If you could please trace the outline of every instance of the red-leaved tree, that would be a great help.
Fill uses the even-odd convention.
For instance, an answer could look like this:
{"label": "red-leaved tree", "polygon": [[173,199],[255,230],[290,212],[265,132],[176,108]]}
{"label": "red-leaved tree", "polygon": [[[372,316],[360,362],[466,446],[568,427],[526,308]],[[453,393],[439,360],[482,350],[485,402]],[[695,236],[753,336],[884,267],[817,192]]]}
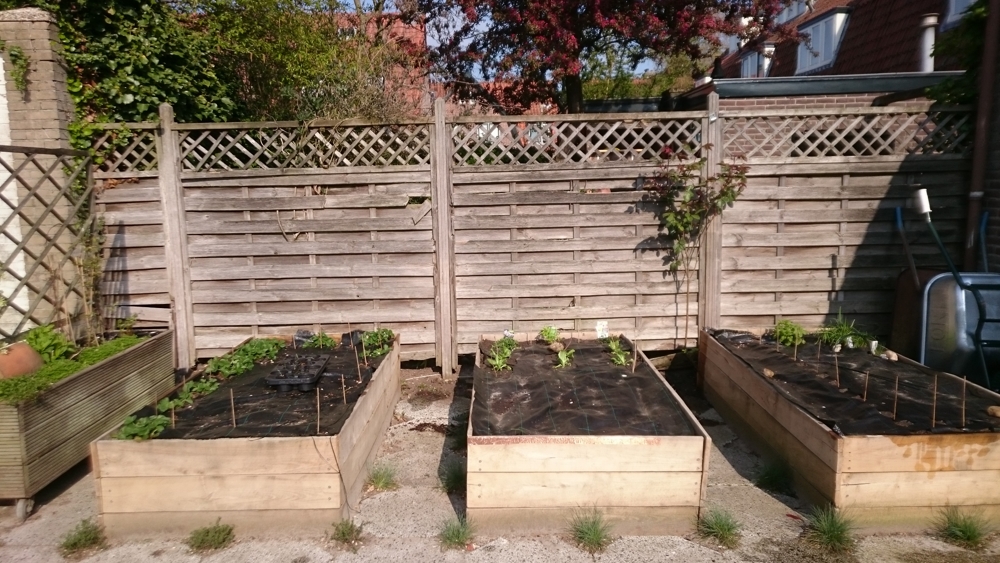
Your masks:
{"label": "red-leaved tree", "polygon": [[[739,35],[748,40],[764,35],[783,37],[796,35],[794,31],[776,23],[775,18],[791,0],[417,0],[415,7],[431,32],[431,68],[462,97],[490,97],[506,111],[514,113],[540,101],[559,101],[566,112],[577,113],[582,110],[583,96],[581,76],[584,61],[590,55],[616,49],[630,53],[635,64],[648,56],[684,54],[695,60],[702,59],[717,50],[720,35]],[[491,88],[484,90],[482,82],[488,83]]]}

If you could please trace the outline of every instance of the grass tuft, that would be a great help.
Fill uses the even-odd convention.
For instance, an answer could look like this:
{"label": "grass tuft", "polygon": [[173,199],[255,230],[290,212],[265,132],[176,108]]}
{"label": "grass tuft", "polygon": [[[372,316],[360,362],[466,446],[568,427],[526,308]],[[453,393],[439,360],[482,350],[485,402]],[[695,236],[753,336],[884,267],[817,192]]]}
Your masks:
{"label": "grass tuft", "polygon": [[472,540],[474,536],[474,530],[472,524],[464,517],[461,516],[456,519],[443,522],[441,533],[439,533],[439,539],[443,546],[447,548],[465,548]]}
{"label": "grass tuft", "polygon": [[84,519],[72,530],[64,537],[60,545],[60,550],[64,556],[70,556],[75,555],[85,550],[95,548],[102,548],[106,547],[106,539],[103,528],[89,519]]}
{"label": "grass tuft", "polygon": [[697,528],[699,535],[706,538],[714,538],[724,547],[732,549],[739,544],[741,525],[737,520],[730,512],[724,509],[713,508],[704,516],[698,521]]}
{"label": "grass tuft", "polygon": [[807,518],[807,526],[804,538],[811,543],[832,552],[845,552],[851,550],[854,544],[853,532],[854,528],[853,522],[834,508],[835,507],[816,507]]}
{"label": "grass tuft", "polygon": [[942,539],[948,542],[964,548],[976,550],[984,547],[991,532],[989,524],[985,517],[980,513],[972,512],[964,512],[955,507],[949,507],[942,511],[936,523],[936,530]]}
{"label": "grass tuft", "polygon": [[767,463],[762,466],[754,481],[755,485],[762,489],[775,493],[790,496],[795,496],[793,485],[793,473],[790,465],[782,460],[775,460]]}
{"label": "grass tuft", "polygon": [[466,469],[461,461],[453,458],[443,464],[439,477],[441,487],[447,494],[465,493],[466,489],[467,478]]}
{"label": "grass tuft", "polygon": [[597,510],[593,509],[575,515],[570,522],[570,534],[579,547],[592,554],[603,551],[612,542],[611,533],[611,525],[604,518],[603,514]]}
{"label": "grass tuft", "polygon": [[220,524],[220,519],[213,525],[197,529],[192,532],[187,541],[187,545],[194,551],[206,551],[222,549],[228,546],[234,540],[234,529],[232,525],[226,525]]}
{"label": "grass tuft", "polygon": [[376,491],[380,492],[393,490],[398,487],[395,468],[390,465],[383,463],[379,463],[372,466],[368,474],[367,481],[367,485]]}
{"label": "grass tuft", "polygon": [[332,538],[355,553],[360,546],[363,533],[362,525],[355,524],[351,519],[338,521],[334,526]]}

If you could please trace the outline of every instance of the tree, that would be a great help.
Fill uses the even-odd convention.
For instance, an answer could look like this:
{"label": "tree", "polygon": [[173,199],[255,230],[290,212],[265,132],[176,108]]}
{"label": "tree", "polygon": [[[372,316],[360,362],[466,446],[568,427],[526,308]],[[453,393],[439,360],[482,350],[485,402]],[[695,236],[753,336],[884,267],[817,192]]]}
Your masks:
{"label": "tree", "polygon": [[564,109],[576,114],[582,109],[584,65],[587,59],[610,50],[625,54],[633,68],[644,58],[683,55],[699,61],[719,47],[719,34],[740,35],[750,40],[762,34],[790,35],[795,32],[775,22],[775,18],[790,0],[418,0],[419,12],[425,17],[437,43],[430,60],[434,70],[448,81],[459,94],[475,94],[477,78],[499,85],[506,100],[516,100],[521,110],[535,101],[560,100]]}
{"label": "tree", "polygon": [[942,103],[950,105],[975,105],[978,99],[979,87],[979,78],[981,71],[989,6],[987,0],[978,0],[968,8],[957,27],[943,34],[935,44],[934,55],[955,61],[965,72],[959,77],[946,80],[939,84],[928,89],[928,97]]}

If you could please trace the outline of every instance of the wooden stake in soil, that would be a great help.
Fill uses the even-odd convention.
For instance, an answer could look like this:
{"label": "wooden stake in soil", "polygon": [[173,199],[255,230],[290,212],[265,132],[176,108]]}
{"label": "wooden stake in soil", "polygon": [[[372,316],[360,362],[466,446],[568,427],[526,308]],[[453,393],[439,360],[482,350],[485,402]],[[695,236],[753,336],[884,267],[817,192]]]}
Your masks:
{"label": "wooden stake in soil", "polygon": [[[362,382],[362,378],[360,366],[360,362],[357,351],[357,346],[352,343],[352,347],[354,351],[356,359],[356,363],[358,374],[358,383],[361,384]],[[348,323],[349,334],[353,333],[352,332],[350,323]],[[364,345],[363,340],[363,336],[362,334],[361,341],[362,346]],[[350,337],[353,339],[353,336]],[[345,402],[346,405],[346,399]]]}
{"label": "wooden stake in soil", "polygon": [[637,339],[633,344],[633,351],[632,372],[634,374],[637,362],[638,352],[639,341]]}
{"label": "wooden stake in soil", "polygon": [[175,411],[174,407],[171,407],[171,428],[175,428]]}
{"label": "wooden stake in soil", "polygon": [[317,421],[317,429],[316,431],[318,436],[320,433],[320,422],[321,410],[320,393],[320,389],[317,384],[316,391],[316,399]]}
{"label": "wooden stake in soil", "polygon": [[839,370],[839,363],[837,358],[837,354],[834,354],[835,368],[836,384],[839,390],[840,387]]}
{"label": "wooden stake in soil", "polygon": [[899,376],[897,373],[895,380],[894,400],[893,407],[893,421],[896,421],[897,416],[898,394],[898,388]]}
{"label": "wooden stake in soil", "polygon": [[817,340],[817,362],[820,361],[821,357],[821,348],[822,346],[821,341]]}
{"label": "wooden stake in soil", "polygon": [[869,373],[870,372],[866,371],[865,376],[865,382],[863,396],[863,402],[866,402],[867,396],[867,392],[869,380]]}
{"label": "wooden stake in soil", "polygon": [[936,401],[937,395],[938,379],[937,374],[934,375],[933,392],[932,403],[931,426],[932,430],[935,426],[936,412]]}
{"label": "wooden stake in soil", "polygon": [[234,399],[233,391],[234,390],[230,389],[230,399],[231,405],[232,425],[234,429],[237,426],[236,419]]}
{"label": "wooden stake in soil", "polygon": [[796,342],[793,349],[793,361],[797,361],[797,349],[798,343]]}
{"label": "wooden stake in soil", "polygon": [[961,416],[962,428],[965,428],[966,424],[965,408],[966,406],[966,384],[967,380],[966,377],[963,377],[963,386],[961,410]]}
{"label": "wooden stake in soil", "polygon": [[346,374],[341,374],[342,389],[343,399],[343,404],[347,405],[346,404],[346,384],[345,382],[346,378]]}

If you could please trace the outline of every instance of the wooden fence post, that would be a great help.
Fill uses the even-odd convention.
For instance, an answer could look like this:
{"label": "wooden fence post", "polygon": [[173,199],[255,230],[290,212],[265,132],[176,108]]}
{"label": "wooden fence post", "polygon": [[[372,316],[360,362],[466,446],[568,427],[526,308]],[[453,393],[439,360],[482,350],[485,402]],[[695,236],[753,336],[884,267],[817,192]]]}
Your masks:
{"label": "wooden fence post", "polygon": [[[699,250],[699,295],[698,328],[718,328],[721,316],[721,274],[722,246],[722,221],[720,215],[710,221],[703,232]],[[703,173],[705,178],[717,175],[723,158],[722,119],[719,115],[719,95],[713,92],[707,96],[708,114],[703,120],[703,143],[702,156],[707,159]]]}
{"label": "wooden fence post", "polygon": [[175,368],[187,370],[192,367],[196,359],[192,300],[190,292],[190,267],[188,253],[185,210],[177,139],[174,129],[174,114],[171,104],[165,103],[159,106],[160,124],[156,137],[159,168],[158,178],[164,221],[165,255],[176,349]]}
{"label": "wooden fence post", "polygon": [[445,102],[440,98],[434,102],[434,123],[430,131],[431,147],[431,197],[433,212],[433,235],[435,243],[435,356],[444,376],[451,376],[457,370],[457,311],[455,294],[453,210],[452,205],[451,163],[453,150],[451,136],[445,120]]}

